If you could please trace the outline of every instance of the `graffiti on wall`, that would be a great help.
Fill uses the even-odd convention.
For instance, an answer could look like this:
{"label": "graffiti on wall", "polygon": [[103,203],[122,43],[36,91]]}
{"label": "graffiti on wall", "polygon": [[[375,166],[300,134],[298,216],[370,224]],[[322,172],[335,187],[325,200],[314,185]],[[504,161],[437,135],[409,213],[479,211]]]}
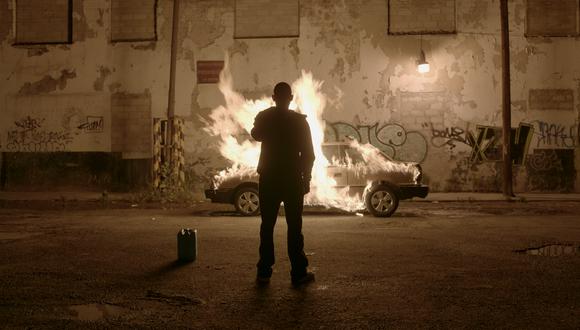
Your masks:
{"label": "graffiti on wall", "polygon": [[0,137],[3,142],[0,146],[0,151],[17,152],[49,152],[66,151],[71,152],[94,151],[106,152],[111,151],[111,101],[109,95],[85,94],[56,94],[54,95],[9,95],[6,99],[6,106],[2,112],[2,120],[0,120]]}
{"label": "graffiti on wall", "polygon": [[576,124],[567,125],[563,124],[558,124],[542,121],[536,121],[534,122],[537,126],[537,147],[566,148],[574,148],[579,145],[579,134],[580,126]]}
{"label": "graffiti on wall", "polygon": [[[429,128],[431,133],[431,144],[436,148],[446,147],[453,149],[460,145],[464,145],[470,148],[471,151],[469,159],[471,163],[479,163],[489,161],[501,161],[503,149],[502,142],[502,127],[477,125],[475,132],[469,131],[469,127],[463,128],[455,126],[440,128],[433,127],[433,124],[424,124],[423,127]],[[514,164],[519,165],[524,163],[525,157],[528,152],[534,129],[531,124],[521,123],[518,127],[511,129],[511,142],[512,160]]]}
{"label": "graffiti on wall", "polygon": [[14,122],[14,128],[7,133],[6,150],[12,152],[46,152],[65,151],[67,146],[72,140],[70,133],[63,130],[58,131],[43,129],[43,124],[46,118],[35,118],[28,116]]}
{"label": "graffiti on wall", "polygon": [[77,126],[77,129],[81,130],[88,133],[98,133],[103,132],[104,126],[104,118],[101,116],[97,117],[93,116],[86,116],[86,121]]}
{"label": "graffiti on wall", "polygon": [[[486,161],[501,161],[503,152],[502,139],[502,129],[499,127],[477,125],[477,136],[473,142],[470,160],[475,163]],[[510,136],[511,146],[512,162],[517,165],[523,164],[526,155],[528,151],[533,132],[533,126],[528,124],[521,123],[518,128],[512,128]]]}
{"label": "graffiti on wall", "polygon": [[392,158],[397,160],[404,161],[421,162],[426,158],[428,145],[426,140],[422,134],[416,131],[407,131],[402,125],[390,123],[380,126],[377,122],[373,125],[354,125],[342,122],[336,122],[332,123],[327,123],[325,135],[327,141],[332,142],[347,141],[352,138],[357,140],[361,143],[369,143],[376,147]]}
{"label": "graffiti on wall", "polygon": [[576,170],[574,164],[574,149],[535,149],[534,152],[527,157],[526,168],[528,174],[527,179],[528,191],[546,191],[569,192],[574,191],[574,187],[576,178]]}
{"label": "graffiti on wall", "polygon": [[455,148],[459,145],[466,145],[470,147],[472,146],[473,136],[469,131],[468,127],[464,129],[460,127],[454,126],[449,127],[437,128],[431,123],[426,123],[422,126],[429,129],[431,133],[431,139],[430,141],[433,146],[437,148],[447,147],[451,149]]}

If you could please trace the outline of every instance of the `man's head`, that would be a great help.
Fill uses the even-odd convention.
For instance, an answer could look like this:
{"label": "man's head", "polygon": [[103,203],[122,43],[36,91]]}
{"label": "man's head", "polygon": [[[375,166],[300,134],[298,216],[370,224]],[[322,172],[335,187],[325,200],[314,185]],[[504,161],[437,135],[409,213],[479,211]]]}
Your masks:
{"label": "man's head", "polygon": [[288,109],[289,105],[293,98],[292,91],[290,85],[285,82],[281,82],[276,85],[274,89],[274,93],[272,97],[275,103],[277,108]]}

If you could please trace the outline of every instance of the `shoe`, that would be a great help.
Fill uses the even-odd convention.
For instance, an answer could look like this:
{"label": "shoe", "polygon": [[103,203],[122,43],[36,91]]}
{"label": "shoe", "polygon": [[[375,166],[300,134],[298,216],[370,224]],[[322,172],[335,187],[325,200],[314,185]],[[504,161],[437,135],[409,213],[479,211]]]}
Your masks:
{"label": "shoe", "polygon": [[303,285],[315,281],[315,277],[314,273],[310,272],[306,272],[303,276],[294,278],[293,276],[292,281],[292,285],[297,286]]}
{"label": "shoe", "polygon": [[270,277],[261,276],[257,276],[256,279],[256,283],[260,285],[270,284]]}

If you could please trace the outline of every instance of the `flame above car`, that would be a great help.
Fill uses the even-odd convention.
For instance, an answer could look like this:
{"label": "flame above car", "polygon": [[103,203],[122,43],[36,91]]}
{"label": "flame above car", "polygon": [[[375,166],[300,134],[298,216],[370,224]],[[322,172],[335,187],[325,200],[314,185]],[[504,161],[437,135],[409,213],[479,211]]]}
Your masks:
{"label": "flame above car", "polygon": [[[226,59],[225,67],[220,74],[219,88],[225,99],[225,104],[212,110],[204,130],[213,136],[219,137],[218,145],[220,154],[231,162],[230,166],[216,175],[213,180],[214,188],[218,188],[225,182],[232,179],[255,176],[260,150],[260,144],[252,140],[249,134],[253,126],[255,116],[261,111],[274,105],[271,98],[265,96],[257,100],[248,100],[233,89],[233,78],[229,69],[229,64]],[[301,77],[292,84],[294,100],[289,107],[293,110],[306,115],[311,131],[315,156],[315,160],[312,172],[311,192],[305,196],[305,205],[319,205],[336,208],[348,211],[355,211],[365,208],[362,193],[353,194],[349,192],[349,187],[339,187],[336,180],[329,174],[328,167],[332,165],[323,152],[322,147],[324,142],[325,122],[322,115],[326,109],[327,98],[322,91],[323,82],[316,80],[310,72],[302,71]],[[409,174],[416,178],[420,175],[418,167],[412,164],[390,161],[383,156],[377,149],[370,145],[363,145],[354,140],[349,142],[352,147],[360,151],[367,166],[361,166],[351,162],[342,165],[364,173],[389,171]],[[369,181],[367,188],[373,183]]]}

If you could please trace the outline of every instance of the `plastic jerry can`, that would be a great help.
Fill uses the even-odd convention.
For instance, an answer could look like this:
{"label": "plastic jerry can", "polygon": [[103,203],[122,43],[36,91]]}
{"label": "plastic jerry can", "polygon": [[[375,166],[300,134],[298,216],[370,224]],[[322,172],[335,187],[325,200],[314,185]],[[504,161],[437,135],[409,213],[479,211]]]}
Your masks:
{"label": "plastic jerry can", "polygon": [[177,236],[178,260],[185,262],[192,262],[196,260],[197,256],[197,230],[188,229],[181,229]]}

